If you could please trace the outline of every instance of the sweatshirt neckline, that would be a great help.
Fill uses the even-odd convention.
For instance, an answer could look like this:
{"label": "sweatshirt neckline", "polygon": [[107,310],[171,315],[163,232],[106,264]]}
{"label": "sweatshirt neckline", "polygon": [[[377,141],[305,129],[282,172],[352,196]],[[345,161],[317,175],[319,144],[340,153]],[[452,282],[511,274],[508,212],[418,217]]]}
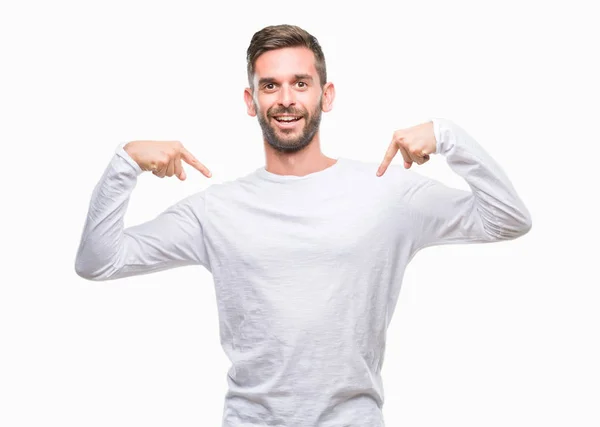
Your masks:
{"label": "sweatshirt neckline", "polygon": [[256,169],[255,173],[260,177],[270,181],[277,182],[303,181],[315,179],[330,175],[340,168],[340,166],[344,159],[340,157],[336,158],[336,163],[322,170],[307,174],[303,176],[291,175],[282,175],[273,173],[266,170],[265,166]]}

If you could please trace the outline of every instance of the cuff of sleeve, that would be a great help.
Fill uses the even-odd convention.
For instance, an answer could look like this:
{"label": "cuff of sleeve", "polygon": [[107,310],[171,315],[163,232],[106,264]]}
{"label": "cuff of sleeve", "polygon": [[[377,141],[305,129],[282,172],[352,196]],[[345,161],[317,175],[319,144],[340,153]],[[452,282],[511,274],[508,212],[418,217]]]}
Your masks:
{"label": "cuff of sleeve", "polygon": [[115,153],[122,158],[128,162],[135,170],[137,175],[139,176],[143,171],[136,161],[125,151],[123,147],[127,144],[127,142],[123,142],[119,144],[115,150]]}
{"label": "cuff of sleeve", "polygon": [[433,130],[436,141],[436,149],[435,154],[440,154],[446,156],[449,152],[454,146],[454,142],[449,137],[449,132],[444,132],[451,127],[451,123],[449,120],[437,117],[429,118],[433,123]]}

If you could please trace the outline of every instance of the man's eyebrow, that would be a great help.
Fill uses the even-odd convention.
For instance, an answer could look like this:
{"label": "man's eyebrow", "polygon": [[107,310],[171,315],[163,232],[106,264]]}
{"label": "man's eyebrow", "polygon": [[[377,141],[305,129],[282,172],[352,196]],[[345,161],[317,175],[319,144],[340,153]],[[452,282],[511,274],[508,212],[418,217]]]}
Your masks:
{"label": "man's eyebrow", "polygon": [[[295,74],[294,77],[297,80],[306,80],[313,81],[313,77],[308,74]],[[276,82],[276,79],[272,77],[266,77],[259,79],[258,84],[259,86],[263,84]]]}

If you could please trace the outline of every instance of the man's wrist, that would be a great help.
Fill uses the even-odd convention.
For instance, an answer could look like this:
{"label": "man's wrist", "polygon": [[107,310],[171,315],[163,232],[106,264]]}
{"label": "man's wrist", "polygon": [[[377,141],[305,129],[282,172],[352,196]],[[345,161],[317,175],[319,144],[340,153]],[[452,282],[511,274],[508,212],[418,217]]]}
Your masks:
{"label": "man's wrist", "polygon": [[144,171],[134,159],[131,154],[131,146],[128,146],[129,142],[128,140],[127,142],[123,142],[119,144],[116,150],[116,154],[126,160],[136,171],[137,175],[139,175]]}

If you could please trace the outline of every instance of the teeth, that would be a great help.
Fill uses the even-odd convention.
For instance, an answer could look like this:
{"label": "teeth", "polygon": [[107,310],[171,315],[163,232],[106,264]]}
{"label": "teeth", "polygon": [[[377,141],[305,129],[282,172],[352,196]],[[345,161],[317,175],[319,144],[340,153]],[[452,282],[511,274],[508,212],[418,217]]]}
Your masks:
{"label": "teeth", "polygon": [[276,120],[280,121],[284,121],[289,122],[294,121],[300,119],[297,117],[276,117]]}

